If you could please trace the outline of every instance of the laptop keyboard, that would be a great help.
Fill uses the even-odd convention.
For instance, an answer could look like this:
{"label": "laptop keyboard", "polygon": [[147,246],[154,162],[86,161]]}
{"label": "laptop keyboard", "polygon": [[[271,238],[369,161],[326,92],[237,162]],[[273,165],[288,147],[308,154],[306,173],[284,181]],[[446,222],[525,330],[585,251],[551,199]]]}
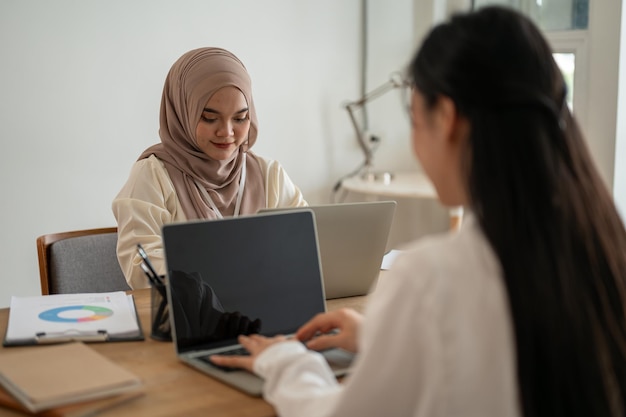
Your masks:
{"label": "laptop keyboard", "polygon": [[[201,361],[221,370],[228,372],[236,371],[239,368],[234,368],[221,366],[217,365],[210,360],[210,358],[213,354],[209,355],[203,356],[198,357]],[[249,356],[250,354],[245,348],[241,347],[228,350],[217,353],[220,355],[227,356],[235,355],[242,356]]]}

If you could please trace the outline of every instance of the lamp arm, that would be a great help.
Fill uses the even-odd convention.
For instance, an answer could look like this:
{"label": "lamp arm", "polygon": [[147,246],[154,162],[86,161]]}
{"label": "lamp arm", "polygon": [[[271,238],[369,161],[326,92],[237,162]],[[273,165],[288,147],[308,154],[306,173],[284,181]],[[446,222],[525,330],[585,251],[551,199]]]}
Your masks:
{"label": "lamp arm", "polygon": [[364,95],[363,97],[355,101],[348,103],[345,107],[360,107],[369,101],[374,99],[380,96],[393,89],[400,87],[404,85],[403,81],[392,77],[391,79],[382,85]]}
{"label": "lamp arm", "polygon": [[365,134],[359,126],[354,113],[356,109],[362,108],[368,101],[375,99],[393,89],[405,86],[405,82],[399,74],[395,73],[391,77],[387,82],[369,92],[359,99],[345,105],[356,134],[358,142],[365,156],[364,166],[366,170],[372,166],[373,154],[372,148],[369,145]]}
{"label": "lamp arm", "polygon": [[347,104],[346,108],[355,131],[357,138],[359,144],[365,156],[365,160],[364,164],[366,168],[370,168],[372,161],[372,150],[369,146],[365,137],[365,133],[359,128],[358,123],[355,117],[354,112],[354,106],[348,105]]}

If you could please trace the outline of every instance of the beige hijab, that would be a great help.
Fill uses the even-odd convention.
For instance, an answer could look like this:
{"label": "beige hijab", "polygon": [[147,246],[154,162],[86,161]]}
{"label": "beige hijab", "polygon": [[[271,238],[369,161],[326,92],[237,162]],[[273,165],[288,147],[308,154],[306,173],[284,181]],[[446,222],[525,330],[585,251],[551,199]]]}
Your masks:
{"label": "beige hijab", "polygon": [[[233,216],[243,164],[246,160],[246,182],[239,214],[251,214],[266,206],[263,174],[256,156],[248,151],[256,141],[258,124],[251,92],[251,80],[242,62],[230,52],[219,48],[200,48],[185,53],[173,65],[166,78],[161,105],[159,134],[162,142],[145,150],[138,159],[144,159],[153,154],[163,161],[175,188],[184,212],[188,219],[209,219],[219,217],[203,197],[198,186],[204,187],[223,216]],[[215,92],[226,86],[234,86],[242,92],[249,106],[250,127],[247,141],[235,152],[230,160],[218,161],[209,157],[198,148],[195,135],[197,125],[205,105]]]}

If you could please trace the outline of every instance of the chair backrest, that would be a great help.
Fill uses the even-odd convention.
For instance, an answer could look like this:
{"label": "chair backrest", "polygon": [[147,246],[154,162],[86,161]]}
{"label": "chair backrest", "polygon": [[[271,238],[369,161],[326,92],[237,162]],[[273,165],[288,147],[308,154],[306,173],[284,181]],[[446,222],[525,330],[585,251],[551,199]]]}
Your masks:
{"label": "chair backrest", "polygon": [[37,238],[37,245],[42,295],[52,294],[106,292],[130,289],[120,268],[116,253],[117,231],[115,227],[57,233],[44,235]]}

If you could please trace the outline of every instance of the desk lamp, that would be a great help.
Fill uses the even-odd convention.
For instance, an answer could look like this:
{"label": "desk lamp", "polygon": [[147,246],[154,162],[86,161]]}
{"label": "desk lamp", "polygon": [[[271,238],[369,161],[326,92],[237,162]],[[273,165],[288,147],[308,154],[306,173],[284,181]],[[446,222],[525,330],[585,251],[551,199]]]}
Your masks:
{"label": "desk lamp", "polygon": [[376,141],[375,137],[369,134],[360,126],[356,119],[355,111],[364,107],[366,103],[377,98],[394,89],[407,87],[407,83],[399,73],[393,73],[388,81],[380,86],[369,92],[359,99],[348,103],[345,106],[355,131],[358,142],[364,154],[365,159],[361,169],[356,173],[361,175],[361,178],[367,181],[381,181],[388,184],[393,178],[392,172],[377,172],[373,171],[373,149],[371,143]]}

